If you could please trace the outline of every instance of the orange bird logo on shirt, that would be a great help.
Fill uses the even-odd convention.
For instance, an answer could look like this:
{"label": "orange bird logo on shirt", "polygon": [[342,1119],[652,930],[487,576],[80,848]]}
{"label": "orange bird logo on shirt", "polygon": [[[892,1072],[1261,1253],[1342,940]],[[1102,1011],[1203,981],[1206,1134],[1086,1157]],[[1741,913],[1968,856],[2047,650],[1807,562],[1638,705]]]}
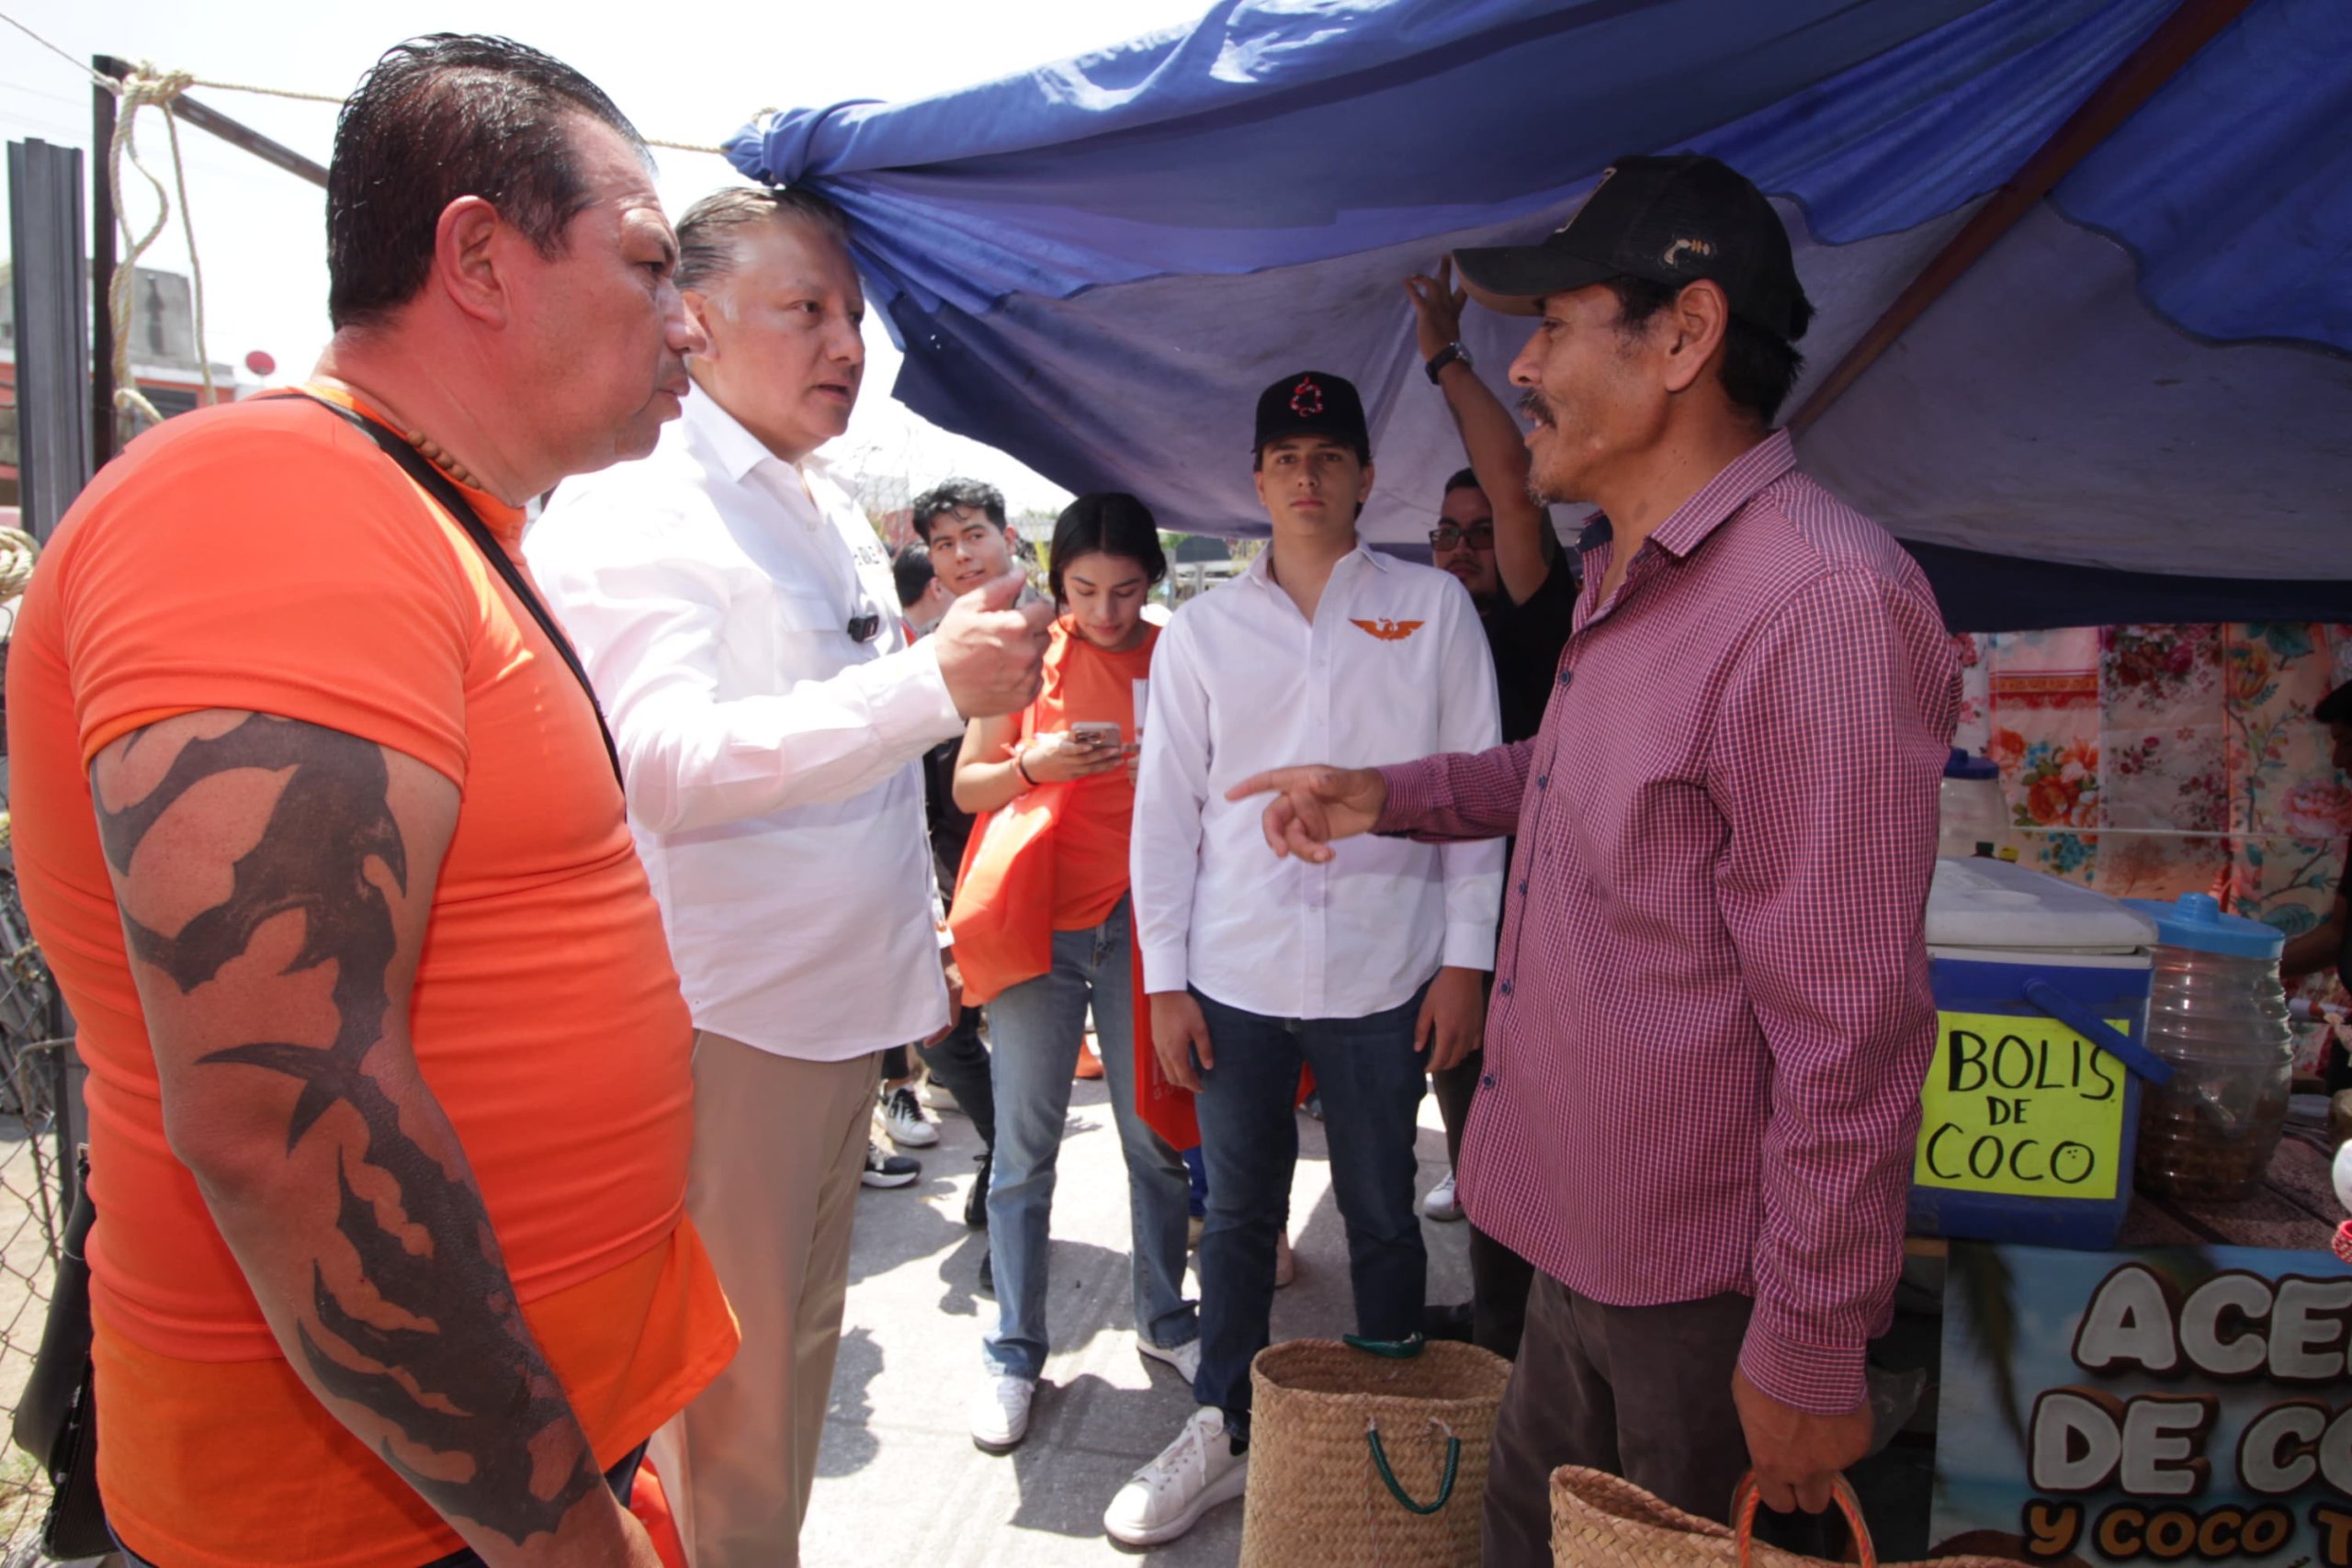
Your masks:
{"label": "orange bird logo on shirt", "polygon": [[1385,641],[1400,641],[1408,637],[1426,623],[1420,620],[1400,621],[1383,617],[1372,620],[1351,618],[1351,623],[1374,637]]}

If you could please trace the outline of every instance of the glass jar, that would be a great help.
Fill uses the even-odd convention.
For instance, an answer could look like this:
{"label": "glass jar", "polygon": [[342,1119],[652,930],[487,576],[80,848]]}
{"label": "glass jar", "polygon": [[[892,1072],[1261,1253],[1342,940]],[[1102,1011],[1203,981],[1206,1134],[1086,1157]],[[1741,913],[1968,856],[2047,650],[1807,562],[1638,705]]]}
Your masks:
{"label": "glass jar", "polygon": [[2262,922],[2222,914],[2211,897],[2193,893],[2170,905],[2127,900],[2157,920],[2161,941],[2154,950],[2147,1046],[2174,1067],[2169,1084],[2143,1086],[2134,1183],[2143,1192],[2200,1202],[2233,1202],[2256,1191],[2279,1144],[2290,1100],[2294,1047],[2278,968],[2284,933]]}

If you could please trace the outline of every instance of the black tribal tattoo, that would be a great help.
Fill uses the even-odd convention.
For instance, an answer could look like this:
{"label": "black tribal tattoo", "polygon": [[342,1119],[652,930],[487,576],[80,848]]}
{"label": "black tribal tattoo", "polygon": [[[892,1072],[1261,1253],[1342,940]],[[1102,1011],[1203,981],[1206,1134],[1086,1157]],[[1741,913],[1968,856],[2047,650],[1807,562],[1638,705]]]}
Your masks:
{"label": "black tribal tattoo", "polygon": [[356,1254],[364,1280],[421,1327],[384,1327],[365,1320],[340,1301],[313,1259],[311,1306],[319,1330],[345,1352],[333,1355],[306,1322],[297,1325],[302,1354],[328,1392],[386,1418],[416,1448],[472,1461],[466,1480],[437,1480],[403,1462],[386,1439],[381,1457],[441,1512],[491,1528],[518,1543],[556,1527],[575,1502],[603,1483],[585,1447],[554,1496],[533,1495],[533,1439],[574,1423],[560,1385],[539,1356],[514,1299],[479,1193],[401,1130],[398,1104],[360,1064],[381,1037],[398,937],[389,900],[368,876],[373,861],[405,892],[409,880],[405,846],[389,804],[389,769],[379,746],[327,728],[256,715],[219,738],[189,741],[155,788],[134,805],[97,811],[104,851],[120,876],[153,825],[197,783],[232,770],[262,769],[288,774],[258,843],[236,863],[230,895],[168,938],[122,914],[132,949],[188,993],[243,954],[261,924],[290,910],[304,916],[303,942],[285,974],[333,964],[337,1034],[327,1048],[262,1040],[211,1052],[198,1065],[254,1066],[301,1081],[286,1137],[289,1155],[332,1106],[351,1106],[367,1132],[362,1159],[396,1183],[402,1220],[429,1236],[428,1251],[413,1252],[381,1223],[338,1153],[336,1229]]}

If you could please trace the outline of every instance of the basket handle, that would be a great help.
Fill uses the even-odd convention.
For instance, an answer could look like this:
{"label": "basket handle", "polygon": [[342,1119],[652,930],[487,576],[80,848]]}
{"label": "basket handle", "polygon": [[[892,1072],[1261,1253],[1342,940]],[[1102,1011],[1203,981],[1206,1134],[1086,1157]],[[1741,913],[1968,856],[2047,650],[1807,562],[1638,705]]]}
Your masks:
{"label": "basket handle", "polygon": [[1441,1423],[1432,1421],[1432,1425],[1446,1433],[1446,1452],[1440,1489],[1434,1500],[1425,1505],[1417,1502],[1409,1495],[1396,1478],[1387,1458],[1375,1423],[1367,1424],[1367,1444],[1378,1475],[1398,1505],[1417,1516],[1430,1516],[1442,1509],[1450,1500],[1455,1487],[1462,1448],[1461,1439]]}
{"label": "basket handle", "polygon": [[[1737,1568],[1750,1568],[1756,1517],[1761,1502],[1754,1471],[1744,1473],[1736,1490],[1732,1510],[1736,1540]],[[1859,1553],[1860,1568],[1879,1568],[1879,1562],[1857,1497],[1842,1473],[1833,1476],[1833,1497],[1850,1526]]]}

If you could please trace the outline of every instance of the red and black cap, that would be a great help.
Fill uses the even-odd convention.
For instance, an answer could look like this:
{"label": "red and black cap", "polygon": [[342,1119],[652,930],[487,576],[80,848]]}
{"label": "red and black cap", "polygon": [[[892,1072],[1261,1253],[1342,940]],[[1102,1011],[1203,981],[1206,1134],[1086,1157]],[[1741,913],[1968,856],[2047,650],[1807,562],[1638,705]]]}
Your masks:
{"label": "red and black cap", "polygon": [[1295,435],[1323,436],[1351,447],[1368,462],[1370,447],[1368,425],[1357,389],[1344,378],[1309,369],[1281,378],[1262,391],[1257,404],[1253,451],[1261,451],[1272,441]]}
{"label": "red and black cap", "polygon": [[1483,305],[1510,314],[1536,315],[1543,298],[1629,275],[1671,288],[1707,278],[1722,286],[1735,316],[1786,343],[1803,336],[1813,312],[1794,269],[1788,234],[1775,209],[1750,181],[1713,157],[1685,155],[1623,157],[1605,172],[1583,205],[1566,225],[1536,245],[1462,249],[1454,258],[1466,288]]}

